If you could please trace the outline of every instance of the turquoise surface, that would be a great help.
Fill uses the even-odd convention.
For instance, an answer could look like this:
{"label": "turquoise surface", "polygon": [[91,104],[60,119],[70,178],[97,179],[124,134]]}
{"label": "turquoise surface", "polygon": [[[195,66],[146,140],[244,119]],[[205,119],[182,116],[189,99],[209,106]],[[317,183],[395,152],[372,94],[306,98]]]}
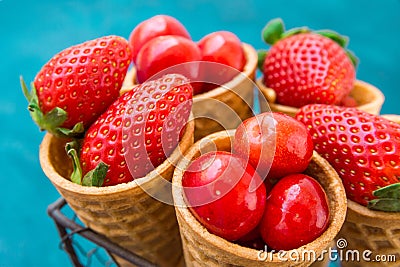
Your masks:
{"label": "turquoise surface", "polygon": [[31,81],[44,63],[53,55],[68,46],[104,35],[115,34],[128,38],[130,32],[136,24],[156,14],[169,14],[179,19],[189,30],[194,40],[198,40],[205,34],[218,30],[227,30],[235,32],[242,41],[252,44],[256,48],[265,48],[260,36],[260,32],[266,22],[272,18],[282,17],[288,28],[306,25],[315,29],[329,28],[351,37],[349,48],[357,53],[360,60],[357,77],[380,88],[386,96],[386,101],[381,112],[400,114],[399,102],[400,52],[400,0],[375,1],[355,0],[351,1],[343,0],[276,1],[256,0],[197,0],[163,1],[159,0],[133,1],[124,0],[108,1],[36,1],[0,0],[0,44],[1,52],[0,77],[1,81],[0,106],[0,123],[1,127],[0,144],[1,195],[0,208],[0,267],[17,266],[71,266],[65,253],[58,248],[59,238],[53,223],[46,213],[47,205],[56,200],[59,195],[44,175],[38,162],[38,148],[44,134],[33,124],[26,109],[27,104],[20,89],[19,75],[23,75],[26,81]]}

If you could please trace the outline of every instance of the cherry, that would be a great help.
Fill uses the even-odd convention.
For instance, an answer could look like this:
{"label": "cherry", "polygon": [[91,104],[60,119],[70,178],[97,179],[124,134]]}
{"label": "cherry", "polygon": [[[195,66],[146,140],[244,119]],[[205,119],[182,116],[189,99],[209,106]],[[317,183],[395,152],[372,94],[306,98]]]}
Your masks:
{"label": "cherry", "polygon": [[133,62],[136,63],[137,53],[138,55],[139,51],[143,46],[146,43],[150,40],[158,36],[169,35],[176,35],[181,36],[188,39],[191,39],[190,35],[182,23],[175,18],[167,15],[157,15],[143,21],[136,26],[132,31],[129,37],[129,44],[132,50]]}
{"label": "cherry", "polygon": [[233,148],[234,152],[249,160],[252,165],[263,178],[266,177],[274,183],[280,178],[289,174],[303,172],[307,167],[311,159],[313,151],[313,145],[312,138],[305,125],[293,118],[283,113],[271,112],[266,112],[245,120],[237,129],[234,138]]}
{"label": "cherry", "polygon": [[182,180],[186,201],[193,214],[210,232],[230,241],[237,240],[244,236],[254,229],[259,223],[262,217],[264,210],[266,195],[266,189],[259,176],[252,166],[248,164],[245,160],[229,152],[219,151],[205,153],[191,163],[184,173]]}
{"label": "cherry", "polygon": [[[136,59],[137,79],[139,83],[143,82],[157,74],[164,70],[168,71],[167,68],[181,64],[201,60],[201,53],[196,43],[186,38],[179,36],[168,35],[166,36],[159,36],[152,39],[145,44],[139,52]],[[197,80],[199,73],[198,64],[195,63],[191,64],[184,64],[183,67],[172,68],[172,72],[181,74],[192,80]]]}
{"label": "cherry", "polygon": [[312,177],[302,174],[291,174],[278,181],[271,191],[267,198],[264,215],[259,227],[262,238],[270,248],[277,250],[288,250],[297,248],[314,240],[320,236],[326,229],[329,223],[329,208],[326,194],[321,185]]}

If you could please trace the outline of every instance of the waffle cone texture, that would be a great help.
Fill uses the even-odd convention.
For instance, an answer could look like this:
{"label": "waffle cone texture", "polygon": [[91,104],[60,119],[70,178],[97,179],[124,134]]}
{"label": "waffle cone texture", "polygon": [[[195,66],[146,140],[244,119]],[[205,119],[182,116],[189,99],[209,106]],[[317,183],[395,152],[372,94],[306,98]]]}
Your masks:
{"label": "waffle cone texture", "polygon": [[[203,153],[216,150],[227,151],[231,151],[231,142],[235,132],[234,130],[218,132],[208,136],[199,141],[192,146],[185,155],[185,158],[180,161],[174,172],[173,183],[173,194],[176,212],[182,240],[186,266],[191,267],[236,266],[310,266],[313,261],[285,261],[279,260],[277,253],[273,254],[269,252],[266,260],[259,260],[258,256],[259,251],[241,246],[230,242],[207,231],[196,219],[185,205],[182,186],[182,177],[191,160],[195,159]],[[317,179],[321,184],[327,193],[331,215],[328,229],[317,239],[297,249],[297,253],[301,253],[305,250],[311,250],[315,251],[317,256],[330,245],[339,231],[344,221],[346,212],[346,198],[344,189],[340,179],[337,174],[333,169],[324,159],[314,152],[312,160],[306,171],[307,174]]]}
{"label": "waffle cone texture", "polygon": [[[380,113],[382,106],[384,102],[384,95],[379,89],[372,85],[363,81],[356,80],[353,87],[349,95],[354,98],[358,105],[355,107],[366,112],[377,115]],[[256,82],[259,89],[261,93],[259,97],[260,108],[262,112],[269,111],[281,112],[294,117],[299,109],[294,107],[287,106],[275,103],[276,99],[276,95],[273,89],[266,87],[263,82],[263,78],[261,76]]]}
{"label": "waffle cone texture", "polygon": [[[249,44],[244,43],[242,44],[246,59],[246,63],[241,73],[225,84],[202,94],[194,95],[192,111],[195,119],[195,141],[209,134],[226,129],[234,129],[244,120],[254,115],[252,108],[254,100],[255,77],[256,73],[258,59],[256,50]],[[122,92],[129,90],[136,84],[136,71],[133,67],[127,74],[124,81]]]}
{"label": "waffle cone texture", "polygon": [[[131,182],[107,187],[92,187],[82,186],[71,182],[68,178],[72,170],[72,166],[64,148],[66,140],[58,139],[47,132],[40,146],[40,163],[45,174],[63,197],[82,222],[91,229],[107,237],[112,241],[127,249],[160,266],[177,266],[182,258],[182,250],[178,227],[175,214],[174,207],[154,199],[143,190],[168,194],[172,201],[171,188],[165,188],[165,183],[160,183],[161,178],[171,181],[174,169],[180,157],[193,143],[194,122],[190,121],[185,128],[185,132],[179,145],[167,160],[146,176]],[[115,258],[120,266],[133,266],[127,262],[119,258]]]}
{"label": "waffle cone texture", "polygon": [[[346,219],[342,229],[337,238],[344,238],[347,242],[344,252],[357,250],[360,254],[360,261],[347,260],[342,262],[343,266],[355,267],[384,266],[396,267],[400,266],[400,212],[384,212],[371,210],[353,201],[348,200],[348,209]],[[370,249],[372,253],[367,259],[375,260],[377,255],[379,257],[383,256],[386,257],[386,261],[365,261],[362,257],[362,252]],[[400,115],[384,115],[382,116],[393,121],[400,123]],[[396,261],[387,261],[389,255],[391,257],[393,256]]]}

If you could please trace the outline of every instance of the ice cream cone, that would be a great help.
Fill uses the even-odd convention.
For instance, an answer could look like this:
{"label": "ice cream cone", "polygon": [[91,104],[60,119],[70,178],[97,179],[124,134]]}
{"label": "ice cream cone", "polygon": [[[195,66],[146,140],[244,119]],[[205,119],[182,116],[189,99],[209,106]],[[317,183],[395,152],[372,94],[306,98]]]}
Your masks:
{"label": "ice cream cone", "polygon": [[[344,255],[350,255],[356,253],[359,255],[359,260],[350,257],[342,259],[342,265],[350,267],[388,266],[393,267],[400,265],[400,212],[391,212],[373,211],[353,201],[348,200],[348,209],[346,219],[342,229],[337,237],[346,241],[343,248]],[[394,115],[381,115],[384,117],[400,124],[400,115]],[[363,253],[366,253],[367,258],[363,259]],[[375,257],[380,257],[380,261]],[[370,250],[370,255],[367,254]]]}
{"label": "ice cream cone", "polygon": [[[225,84],[221,86],[204,93],[193,96],[193,106],[192,110],[195,120],[195,141],[211,133],[227,129],[234,129],[244,120],[254,115],[253,112],[253,103],[255,83],[254,83],[257,66],[257,53],[251,45],[243,43],[243,47],[247,61],[242,72]],[[135,68],[131,68],[127,74],[121,90],[123,92],[132,88],[136,82],[136,72]]]}
{"label": "ice cream cone", "polygon": [[[181,156],[193,143],[194,122],[190,121],[185,128],[185,132],[178,147],[174,151],[169,158],[154,170],[144,177],[131,182],[107,187],[94,187],[82,186],[71,182],[68,178],[72,170],[72,166],[64,148],[66,140],[57,138],[47,133],[40,146],[40,161],[43,171],[79,218],[89,228],[107,237],[112,241],[127,249],[160,266],[177,266],[182,257],[182,250],[178,227],[173,206],[154,199],[142,189],[169,194],[172,202],[172,196],[169,188],[165,188],[165,183],[159,183],[164,179],[171,181],[175,166]],[[133,266],[124,260],[117,258],[119,266]]]}
{"label": "ice cream cone", "polygon": [[[304,257],[298,257],[299,260],[284,259],[280,259],[278,253],[267,252],[259,251],[238,245],[208,232],[195,218],[190,211],[185,205],[182,187],[182,177],[185,170],[193,159],[197,158],[203,153],[215,150],[231,151],[231,141],[234,135],[234,130],[228,131],[223,131],[212,134],[200,140],[189,149],[182,160],[178,164],[174,172],[173,183],[173,196],[182,240],[186,266],[208,266],[206,267],[216,266],[310,266],[314,260]],[[339,231],[345,219],[346,207],[346,198],[344,189],[340,179],[337,174],[329,164],[315,152],[312,160],[306,171],[307,174],[317,179],[321,184],[327,193],[328,197],[331,214],[329,227],[319,238],[299,248],[286,252],[304,256],[306,251],[314,251],[317,259],[321,255],[322,251],[328,247]]]}
{"label": "ice cream cone", "polygon": [[[384,95],[379,89],[372,85],[368,83],[358,80],[356,80],[353,88],[349,95],[354,98],[357,103],[357,108],[372,114],[378,115],[384,102]],[[276,103],[276,95],[274,90],[265,86],[262,77],[256,80],[256,83],[260,91],[259,98],[260,110],[263,112],[271,110],[271,111],[282,112],[289,115],[293,117],[295,116],[299,109],[294,107],[287,106]]]}

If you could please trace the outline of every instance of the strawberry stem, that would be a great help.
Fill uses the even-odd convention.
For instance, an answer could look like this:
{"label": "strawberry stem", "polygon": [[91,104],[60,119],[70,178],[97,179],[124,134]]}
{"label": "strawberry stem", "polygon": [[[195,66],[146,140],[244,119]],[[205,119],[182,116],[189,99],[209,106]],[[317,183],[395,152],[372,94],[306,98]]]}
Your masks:
{"label": "strawberry stem", "polygon": [[78,145],[76,141],[74,140],[75,141],[68,142],[65,147],[67,154],[72,160],[73,168],[73,172],[72,172],[70,177],[71,181],[77,184],[81,185],[82,183],[82,170],[79,159],[77,151]]}
{"label": "strawberry stem", "polygon": [[73,172],[71,173],[70,180],[75,183],[80,185],[87,186],[95,186],[100,187],[103,185],[109,166],[101,161],[93,170],[87,172],[84,177],[83,174],[78,155],[79,146],[77,140],[72,141],[67,143],[65,147],[67,154],[71,157],[73,166]]}

